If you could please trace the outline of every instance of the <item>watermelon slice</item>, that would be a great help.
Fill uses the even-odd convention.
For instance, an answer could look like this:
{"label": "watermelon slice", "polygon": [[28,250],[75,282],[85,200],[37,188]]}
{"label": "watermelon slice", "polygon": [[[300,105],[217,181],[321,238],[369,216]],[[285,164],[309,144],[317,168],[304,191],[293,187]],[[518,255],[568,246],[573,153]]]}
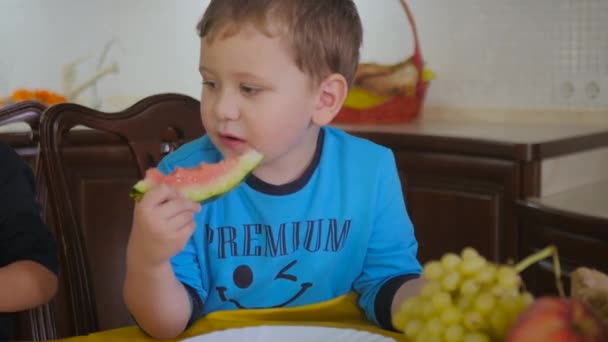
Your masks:
{"label": "watermelon slice", "polygon": [[166,184],[176,189],[186,197],[196,202],[201,202],[213,197],[220,195],[234,188],[251,172],[259,165],[263,158],[262,154],[255,150],[251,150],[240,156],[228,158],[216,163],[202,163],[198,166],[190,168],[181,168],[177,167],[172,173],[166,175],[161,173],[157,168],[152,168],[146,171],[145,178],[134,185],[129,196],[133,198],[137,201],[149,190],[155,186],[161,184]]}

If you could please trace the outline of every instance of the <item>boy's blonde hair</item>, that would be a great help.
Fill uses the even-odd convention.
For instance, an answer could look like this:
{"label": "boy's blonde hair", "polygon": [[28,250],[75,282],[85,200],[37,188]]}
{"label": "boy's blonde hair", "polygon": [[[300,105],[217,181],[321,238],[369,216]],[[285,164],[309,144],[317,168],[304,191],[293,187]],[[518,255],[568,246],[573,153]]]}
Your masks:
{"label": "boy's blonde hair", "polygon": [[222,38],[237,33],[241,24],[253,24],[263,33],[270,36],[277,34],[285,41],[299,69],[308,74],[317,82],[334,72],[344,76],[349,84],[352,83],[359,61],[359,51],[362,40],[362,25],[355,5],[352,0],[211,0],[202,18],[196,27],[200,37],[213,40],[218,32],[222,32]]}

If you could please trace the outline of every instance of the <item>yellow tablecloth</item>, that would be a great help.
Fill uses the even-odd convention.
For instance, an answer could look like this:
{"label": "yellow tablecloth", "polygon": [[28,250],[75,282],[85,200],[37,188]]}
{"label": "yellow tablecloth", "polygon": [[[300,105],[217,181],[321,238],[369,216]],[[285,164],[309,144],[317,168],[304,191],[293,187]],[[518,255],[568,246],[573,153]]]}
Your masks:
{"label": "yellow tablecloth", "polygon": [[[300,307],[273,309],[234,310],[214,312],[199,320],[189,329],[173,341],[179,341],[188,337],[199,335],[215,331],[249,326],[270,325],[309,325],[356,329],[391,337],[398,341],[407,341],[404,335],[382,329],[367,320],[364,314],[357,305],[357,297],[353,293],[329,301]],[[87,342],[126,341],[156,341],[150,337],[146,335],[136,326],[127,327],[99,332],[84,336],[74,337],[58,341],[70,342],[81,341]]]}

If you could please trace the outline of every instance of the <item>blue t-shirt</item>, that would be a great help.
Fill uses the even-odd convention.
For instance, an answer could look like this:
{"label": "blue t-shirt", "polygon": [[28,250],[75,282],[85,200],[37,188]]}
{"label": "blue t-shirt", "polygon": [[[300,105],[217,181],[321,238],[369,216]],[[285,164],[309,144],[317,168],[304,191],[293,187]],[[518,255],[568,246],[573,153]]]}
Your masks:
{"label": "blue t-shirt", "polygon": [[[416,258],[417,244],[412,225],[405,208],[400,180],[391,150],[331,127],[323,127],[320,132],[313,162],[299,179],[284,185],[271,185],[252,175],[237,187],[222,196],[203,204],[201,212],[195,215],[196,228],[185,249],[171,259],[176,277],[184,284],[194,298],[193,318],[213,311],[246,308],[289,307],[321,302],[355,291],[360,295],[359,303],[369,319],[385,327],[390,327],[390,304],[395,291],[404,281],[416,277],[422,270]],[[158,168],[165,174],[177,167],[193,167],[202,162],[218,162],[223,156],[206,135],[183,146],[162,160]],[[196,303],[203,304],[199,314]]]}

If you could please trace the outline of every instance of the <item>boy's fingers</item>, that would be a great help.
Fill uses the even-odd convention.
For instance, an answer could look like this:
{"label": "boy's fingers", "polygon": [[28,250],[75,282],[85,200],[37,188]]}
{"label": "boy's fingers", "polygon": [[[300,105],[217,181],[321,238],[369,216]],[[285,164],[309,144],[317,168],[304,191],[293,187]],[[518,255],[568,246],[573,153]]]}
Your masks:
{"label": "boy's fingers", "polygon": [[169,223],[171,227],[176,227],[174,228],[180,229],[185,226],[194,222],[193,219],[193,212],[191,211],[182,211],[176,215],[171,218],[170,219]]}
{"label": "boy's fingers", "polygon": [[175,199],[172,199],[164,203],[157,208],[159,216],[163,219],[170,219],[175,216],[185,211],[189,212],[191,216],[192,215],[200,210],[200,205],[189,200],[184,198],[179,198]]}
{"label": "boy's fingers", "polygon": [[180,227],[177,231],[181,239],[188,239],[193,233],[196,227],[196,223],[195,222],[191,222],[184,225]]}
{"label": "boy's fingers", "polygon": [[143,197],[141,202],[147,205],[150,205],[155,207],[161,205],[161,204],[170,200],[179,198],[182,196],[176,190],[166,185],[162,184],[157,186],[156,186],[149,190]]}
{"label": "boy's fingers", "polygon": [[180,202],[182,202],[184,207],[184,209],[190,210],[194,212],[199,212],[201,209],[201,204],[198,203],[184,197],[181,197]]}

